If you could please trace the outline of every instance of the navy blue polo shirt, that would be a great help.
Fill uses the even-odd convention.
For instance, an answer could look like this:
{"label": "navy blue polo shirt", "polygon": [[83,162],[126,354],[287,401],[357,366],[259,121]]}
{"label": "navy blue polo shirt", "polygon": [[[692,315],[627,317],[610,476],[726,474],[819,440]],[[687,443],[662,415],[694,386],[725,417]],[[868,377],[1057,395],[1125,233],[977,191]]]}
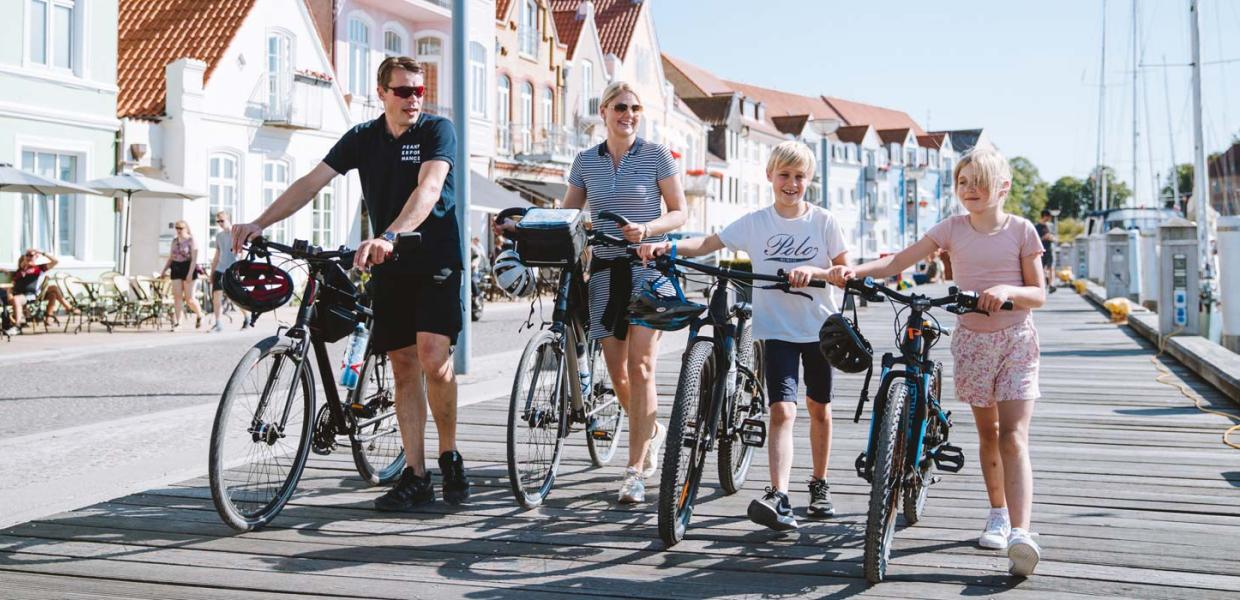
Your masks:
{"label": "navy blue polo shirt", "polygon": [[462,268],[458,223],[455,212],[454,179],[454,161],[457,145],[452,122],[442,117],[421,113],[416,121],[397,139],[387,129],[384,115],[352,128],[340,139],[323,160],[327,165],[341,175],[355,168],[359,171],[364,201],[369,213],[372,230],[377,234],[386,231],[403,209],[417,185],[421,166],[427,161],[442,160],[450,166],[438,200],[424,221],[416,230],[422,234],[423,242],[416,261],[400,261],[412,271],[434,272],[446,267],[457,269]]}

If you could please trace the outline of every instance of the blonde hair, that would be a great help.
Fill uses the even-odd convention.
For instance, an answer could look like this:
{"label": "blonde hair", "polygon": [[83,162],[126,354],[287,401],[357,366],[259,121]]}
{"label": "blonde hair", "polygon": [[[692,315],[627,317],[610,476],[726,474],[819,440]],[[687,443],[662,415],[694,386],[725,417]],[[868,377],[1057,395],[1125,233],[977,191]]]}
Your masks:
{"label": "blonde hair", "polygon": [[801,170],[808,176],[812,178],[816,168],[816,159],[812,150],[801,142],[789,140],[779,144],[772,149],[766,169],[768,173],[772,173],[782,168],[790,166]]}
{"label": "blonde hair", "polygon": [[981,148],[976,146],[960,158],[953,171],[953,187],[959,195],[959,185],[960,173],[966,166],[974,165],[976,181],[970,182],[981,187],[987,191],[988,196],[995,196],[1005,182],[1010,182],[1012,177],[1010,166],[1006,158],[996,150],[989,148]]}
{"label": "blonde hair", "polygon": [[184,231],[188,237],[192,237],[192,231],[188,223],[184,220],[179,220],[174,223],[174,229],[178,226],[183,227]]}
{"label": "blonde hair", "polygon": [[628,82],[621,81],[616,81],[607,86],[602,93],[600,100],[600,111],[607,106],[620,95],[627,92],[632,94],[637,97],[639,102],[641,101],[640,97]]}

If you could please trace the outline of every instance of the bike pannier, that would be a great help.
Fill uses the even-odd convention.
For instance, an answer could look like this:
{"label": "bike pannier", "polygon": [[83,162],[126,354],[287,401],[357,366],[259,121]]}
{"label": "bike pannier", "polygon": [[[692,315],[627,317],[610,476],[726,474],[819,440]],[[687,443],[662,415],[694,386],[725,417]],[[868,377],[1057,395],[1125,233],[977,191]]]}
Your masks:
{"label": "bike pannier", "polygon": [[517,233],[514,237],[518,254],[524,264],[535,266],[565,267],[577,263],[586,245],[586,233],[584,223],[584,214],[578,209],[550,209],[532,208],[527,211],[517,226]]}

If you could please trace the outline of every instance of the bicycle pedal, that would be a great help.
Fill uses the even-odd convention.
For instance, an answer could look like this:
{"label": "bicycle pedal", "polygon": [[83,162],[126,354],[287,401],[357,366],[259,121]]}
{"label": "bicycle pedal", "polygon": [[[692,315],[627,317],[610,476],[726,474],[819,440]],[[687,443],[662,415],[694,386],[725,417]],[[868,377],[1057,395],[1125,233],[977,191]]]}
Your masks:
{"label": "bicycle pedal", "polygon": [[854,463],[854,467],[858,476],[868,482],[872,479],[869,470],[869,464],[867,456],[864,451],[857,456]]}
{"label": "bicycle pedal", "polygon": [[375,411],[373,407],[358,403],[352,403],[350,406],[350,410],[355,416],[363,418],[371,418],[375,416]]}
{"label": "bicycle pedal", "polygon": [[948,444],[943,444],[936,449],[932,455],[933,460],[937,469],[943,471],[954,473],[958,472],[962,470],[965,462],[963,452],[961,448]]}
{"label": "bicycle pedal", "polygon": [[757,448],[764,446],[766,435],[766,424],[762,419],[747,418],[742,423],[739,429],[740,440],[744,445]]}
{"label": "bicycle pedal", "polygon": [[587,426],[588,433],[591,438],[597,441],[611,441],[614,437],[613,433],[610,431],[602,429],[597,429],[597,419],[592,417],[591,417]]}

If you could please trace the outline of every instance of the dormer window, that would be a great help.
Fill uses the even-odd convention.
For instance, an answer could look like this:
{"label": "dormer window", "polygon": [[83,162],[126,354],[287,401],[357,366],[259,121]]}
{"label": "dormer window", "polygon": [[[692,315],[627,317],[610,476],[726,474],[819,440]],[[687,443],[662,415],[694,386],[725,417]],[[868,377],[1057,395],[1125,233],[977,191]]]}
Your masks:
{"label": "dormer window", "polygon": [[535,0],[523,0],[520,13],[518,29],[519,47],[521,53],[533,58],[537,58],[539,46],[538,33],[538,6]]}

